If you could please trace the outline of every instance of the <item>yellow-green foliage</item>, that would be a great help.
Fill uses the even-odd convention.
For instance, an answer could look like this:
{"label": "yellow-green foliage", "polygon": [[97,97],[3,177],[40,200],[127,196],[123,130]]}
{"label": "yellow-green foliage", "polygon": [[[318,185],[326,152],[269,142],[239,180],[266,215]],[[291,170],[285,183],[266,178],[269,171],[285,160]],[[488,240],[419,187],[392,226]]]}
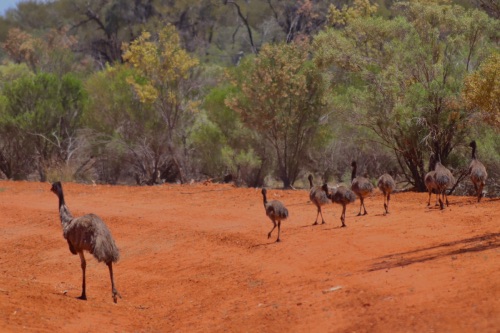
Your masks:
{"label": "yellow-green foliage", "polygon": [[498,129],[500,129],[500,52],[496,52],[487,59],[477,71],[469,75],[465,80],[463,95],[468,108],[481,110],[486,121]]}
{"label": "yellow-green foliage", "polygon": [[369,17],[376,13],[378,9],[378,4],[371,4],[369,0],[355,0],[351,6],[344,5],[341,10],[337,9],[333,4],[329,6],[328,14],[327,18],[329,25],[341,25],[343,26],[349,24],[353,20],[358,18]]}
{"label": "yellow-green foliage", "polygon": [[124,44],[124,60],[133,66],[139,75],[139,77],[130,77],[128,81],[133,87],[142,103],[151,103],[156,101],[160,96],[163,100],[172,105],[176,105],[180,103],[177,91],[179,83],[189,77],[191,69],[198,65],[198,60],[190,56],[180,45],[180,39],[175,27],[171,25],[168,25],[160,31],[157,39],[153,39],[150,33],[145,31],[136,40],[129,44]]}

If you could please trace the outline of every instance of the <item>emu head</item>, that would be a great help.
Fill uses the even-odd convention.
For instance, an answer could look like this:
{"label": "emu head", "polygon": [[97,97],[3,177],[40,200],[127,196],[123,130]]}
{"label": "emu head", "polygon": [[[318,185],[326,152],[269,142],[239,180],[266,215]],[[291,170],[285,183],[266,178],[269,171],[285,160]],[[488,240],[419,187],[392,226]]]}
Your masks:
{"label": "emu head", "polygon": [[309,174],[308,178],[310,186],[311,189],[313,186],[313,178],[312,174]]}
{"label": "emu head", "polygon": [[473,140],[474,141],[470,142],[469,146],[474,149],[476,148],[476,142]]}
{"label": "emu head", "polygon": [[353,168],[357,166],[357,165],[356,161],[352,161],[351,166],[352,168],[353,166]]}
{"label": "emu head", "polygon": [[59,181],[52,183],[51,192],[52,192],[59,196],[60,195],[62,194],[62,185],[60,181]]}

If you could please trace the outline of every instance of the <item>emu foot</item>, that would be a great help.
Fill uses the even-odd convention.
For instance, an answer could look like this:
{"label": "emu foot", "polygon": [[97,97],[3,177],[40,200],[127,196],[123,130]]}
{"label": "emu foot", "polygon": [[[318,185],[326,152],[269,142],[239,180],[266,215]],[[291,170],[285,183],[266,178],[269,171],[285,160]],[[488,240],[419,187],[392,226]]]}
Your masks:
{"label": "emu foot", "polygon": [[271,233],[268,233],[268,240],[271,236]]}
{"label": "emu foot", "polygon": [[321,224],[326,224],[325,220],[324,222],[323,220]]}
{"label": "emu foot", "polygon": [[112,296],[114,303],[117,303],[117,296],[121,299],[122,297],[120,293],[118,291],[114,290],[112,294]]}
{"label": "emu foot", "polygon": [[276,241],[277,243],[282,241],[278,238]]}
{"label": "emu foot", "polygon": [[77,297],[77,299],[83,300],[87,300],[87,298],[85,294],[80,295],[82,296]]}
{"label": "emu foot", "polygon": [[316,221],[311,225],[317,225],[319,223]]}
{"label": "emu foot", "polygon": [[440,199],[439,203],[440,209],[443,210],[444,208],[444,204]]}

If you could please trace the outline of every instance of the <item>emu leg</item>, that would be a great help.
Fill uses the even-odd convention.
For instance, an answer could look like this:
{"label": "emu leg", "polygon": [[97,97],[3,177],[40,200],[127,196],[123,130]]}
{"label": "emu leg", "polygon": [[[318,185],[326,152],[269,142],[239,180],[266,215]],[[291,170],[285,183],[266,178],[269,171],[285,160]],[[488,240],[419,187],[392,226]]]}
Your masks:
{"label": "emu leg", "polygon": [[345,222],[345,215],[346,207],[347,206],[343,205],[343,210],[341,215],[341,219],[342,225],[341,227],[346,227]]}
{"label": "emu leg", "polygon": [[278,220],[278,236],[276,242],[280,242],[280,230],[281,220]]}
{"label": "emu leg", "polygon": [[387,195],[385,191],[383,192],[384,204],[384,211],[385,209],[384,216],[387,212]]}
{"label": "emu leg", "polygon": [[[444,198],[444,194],[442,191],[439,195],[439,205],[441,210],[445,209],[444,208],[444,201],[443,203]],[[443,201],[442,199],[443,197]]]}
{"label": "emu leg", "polygon": [[364,211],[364,214],[362,215],[367,215],[368,213],[365,206],[364,202],[364,198],[361,200]]}
{"label": "emu leg", "polygon": [[390,193],[388,193],[387,196],[387,205],[384,204],[384,207],[386,211],[386,214],[389,214],[389,209],[390,197]]}
{"label": "emu leg", "polygon": [[117,296],[121,298],[122,298],[119,292],[116,290],[114,282],[112,266],[112,262],[108,262],[107,265],[109,269],[110,276],[112,289],[112,296],[114,303],[117,303]]}
{"label": "emu leg", "polygon": [[271,234],[276,227],[277,226],[275,220],[273,219],[272,221],[274,225],[270,232],[268,234],[268,240],[271,236]]}
{"label": "emu leg", "polygon": [[358,212],[357,216],[361,216],[362,215],[361,212],[363,205],[363,198],[364,197],[360,196],[360,203],[359,214]]}
{"label": "emu leg", "polygon": [[[318,224],[317,219],[318,221],[318,217],[321,211],[321,210],[320,206],[317,206],[317,214],[315,222],[314,221],[313,225],[317,225]],[[321,215],[322,217],[322,214]]]}
{"label": "emu leg", "polygon": [[82,300],[87,300],[86,295],[86,280],[85,276],[86,272],[86,261],[83,252],[79,252],[80,260],[81,258],[82,277],[82,293],[80,297],[77,297]]}
{"label": "emu leg", "polygon": [[484,185],[485,184],[481,183],[478,188],[478,202],[480,202],[480,201],[483,196],[483,189]]}
{"label": "emu leg", "polygon": [[322,213],[321,207],[318,207],[318,209],[322,219],[322,224],[326,224],[325,223]]}

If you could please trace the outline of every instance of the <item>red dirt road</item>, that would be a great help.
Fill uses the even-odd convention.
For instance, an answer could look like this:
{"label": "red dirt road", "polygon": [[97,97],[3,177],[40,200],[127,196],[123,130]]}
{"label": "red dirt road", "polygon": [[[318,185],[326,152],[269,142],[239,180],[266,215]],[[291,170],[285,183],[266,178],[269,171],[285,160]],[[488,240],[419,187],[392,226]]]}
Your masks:
{"label": "red dirt road", "polygon": [[358,217],[359,200],[347,207],[346,228],[340,228],[341,205],[329,205],[324,209],[326,225],[312,226],[317,210],[309,201],[307,190],[287,191],[268,189],[268,199],[279,199],[289,208],[290,218],[282,223],[281,243],[274,243],[277,230],[267,239],[272,224],[265,215],[260,190],[237,188],[227,185],[166,185],[150,187],[96,186],[63,183],[67,205],[75,216],[93,212],[107,223],[121,252],[121,259],[114,267],[116,285],[123,298],[113,304],[107,267],[87,254],[87,301],[78,300],[81,290],[80,258],[71,254],[63,237],[57,207],[58,201],[47,183],[12,182],[2,181],[0,188],[0,332],[7,332],[369,332],[500,332],[500,200],[486,198],[478,205],[472,197],[450,197],[451,205],[443,211],[426,207],[427,194],[403,193],[392,195],[390,215],[383,216],[383,198],[378,192],[365,201],[369,215]]}

